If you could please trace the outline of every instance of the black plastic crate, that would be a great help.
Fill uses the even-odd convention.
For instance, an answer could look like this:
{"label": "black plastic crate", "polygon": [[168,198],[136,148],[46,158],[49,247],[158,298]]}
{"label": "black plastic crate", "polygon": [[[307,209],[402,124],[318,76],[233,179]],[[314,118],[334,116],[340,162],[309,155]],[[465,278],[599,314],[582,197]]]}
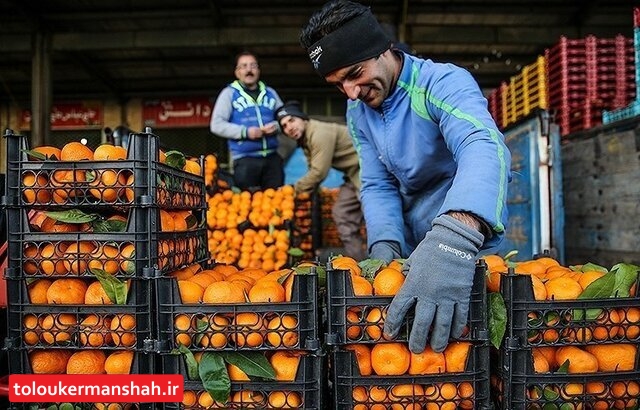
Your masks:
{"label": "black plastic crate", "polygon": [[[46,355],[51,354],[70,356],[73,353],[81,351],[80,349],[68,349],[63,351],[56,349],[35,349],[31,350],[23,349],[12,351],[9,352],[9,372],[12,374],[33,374],[31,363],[30,355],[36,354],[40,356],[40,361],[47,361]],[[10,403],[10,409],[30,410],[39,409],[56,410],[69,408],[70,404],[80,409],[97,409],[96,403]],[[131,366],[130,374],[153,374],[155,371],[155,355],[142,352],[135,352]],[[104,409],[115,410],[131,410],[136,409],[143,410],[156,408],[155,403],[104,403]],[[104,351],[107,356],[115,351]],[[92,377],[88,373],[86,377]]]}
{"label": "black plastic crate", "polygon": [[441,409],[491,409],[490,397],[488,345],[472,345],[467,359],[465,371],[461,372],[424,375],[374,376],[361,376],[354,352],[345,350],[337,350],[330,354],[331,377],[333,381],[333,409],[389,408],[388,405],[394,404],[400,408],[424,408],[428,406]]}
{"label": "black plastic crate", "polygon": [[[290,302],[272,303],[208,304],[203,303],[183,304],[176,280],[172,278],[157,279],[158,321],[158,338],[160,352],[167,352],[184,344],[196,351],[211,349],[222,350],[268,350],[287,349],[314,350],[319,348],[319,318],[317,273],[313,273],[302,275],[295,275],[293,281],[292,297]],[[238,317],[242,318],[241,323],[233,324]],[[270,323],[274,328],[268,329]]]}
{"label": "black plastic crate", "polygon": [[[238,400],[230,400],[224,407],[228,409],[242,409],[249,408],[253,409],[294,408],[314,409],[318,410],[327,408],[324,404],[324,380],[326,379],[325,358],[320,351],[310,351],[301,357],[294,381],[255,380],[249,381],[231,381],[231,399],[235,396]],[[182,374],[184,378],[185,401],[193,405],[186,405],[182,403],[168,403],[164,404],[165,409],[197,409],[216,408],[204,405],[210,405],[213,401],[209,393],[205,391],[201,380],[189,380],[184,358],[180,355],[168,355],[162,354],[160,358],[162,364],[163,374]],[[253,393],[243,396],[242,391]]]}
{"label": "black plastic crate", "polygon": [[[382,336],[383,324],[383,317],[393,297],[371,296],[354,296],[351,275],[348,270],[333,270],[329,265],[327,273],[327,301],[329,326],[325,342],[330,345],[341,345],[351,343],[377,343],[386,341]],[[486,265],[479,263],[476,267],[474,282],[472,289],[469,313],[469,330],[463,338],[475,341],[488,341],[487,304],[485,277]],[[412,308],[405,318],[399,334],[394,341],[407,341],[413,316]]]}
{"label": "black plastic crate", "polygon": [[[152,282],[140,279],[132,279],[128,291],[126,304],[33,304],[29,297],[28,286],[25,280],[16,280],[8,279],[7,283],[11,302],[8,307],[8,329],[5,346],[8,350],[30,348],[49,348],[60,349],[93,347],[108,350],[112,350],[124,347],[139,350],[153,350],[153,326],[155,321],[152,317]],[[80,278],[73,278],[77,281],[85,281]],[[63,281],[67,278],[57,278]]]}
{"label": "black plastic crate", "polygon": [[[161,163],[159,159],[159,140],[148,127],[145,133],[132,134],[127,154],[127,159],[116,161],[69,161],[41,160],[30,157],[27,153],[30,148],[26,137],[8,132],[4,135],[7,141],[7,177],[5,205],[11,207],[65,208],[82,206],[99,207],[108,207],[147,206],[154,204],[164,208],[206,208],[204,179],[202,175],[195,175]],[[199,161],[202,168],[203,157]]]}
{"label": "black plastic crate", "polygon": [[569,300],[555,300],[535,301],[533,294],[532,282],[529,275],[505,274],[501,276],[501,292],[506,306],[507,318],[504,346],[510,349],[524,349],[541,346],[557,346],[595,344],[626,343],[640,344],[640,297]]}
{"label": "black plastic crate", "polygon": [[[194,217],[199,221],[191,230],[176,232],[160,232],[159,208],[153,207],[145,208],[136,207],[121,215],[121,219],[126,219],[124,231],[101,233],[88,231],[66,232],[40,232],[32,226],[29,216],[34,214],[22,208],[7,208],[8,230],[8,268],[4,275],[8,278],[43,277],[51,275],[62,276],[81,276],[92,275],[89,269],[98,269],[119,277],[142,277],[153,278],[187,264],[207,261],[209,257],[203,211],[196,211]],[[105,223],[106,218],[96,217],[98,224]]]}
{"label": "black plastic crate", "polygon": [[576,409],[580,408],[591,409],[637,409],[640,401],[640,372],[636,355],[635,371],[619,372],[604,372],[575,374],[535,373],[533,369],[533,360],[530,350],[492,351],[491,395],[496,409]]}

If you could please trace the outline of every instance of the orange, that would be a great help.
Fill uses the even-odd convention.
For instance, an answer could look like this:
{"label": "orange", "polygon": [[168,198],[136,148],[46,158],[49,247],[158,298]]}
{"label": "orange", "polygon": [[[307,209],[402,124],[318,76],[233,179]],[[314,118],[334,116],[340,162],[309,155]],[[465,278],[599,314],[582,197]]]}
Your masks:
{"label": "orange", "polygon": [[187,280],[178,280],[177,283],[179,288],[182,304],[198,303],[202,301],[202,297],[204,293],[204,288],[196,282]]}
{"label": "orange", "polygon": [[231,381],[248,381],[250,380],[247,374],[242,370],[238,367],[232,364],[228,363],[227,366],[227,372]]}
{"label": "orange", "polygon": [[353,351],[356,359],[361,376],[370,376],[372,373],[371,352],[369,347],[365,344],[348,344],[344,346],[345,350]]}
{"label": "orange", "polygon": [[297,372],[300,361],[300,353],[293,351],[281,350],[275,352],[271,357],[270,362],[275,372],[275,379],[278,381],[294,381],[296,377]]}
{"label": "orange", "polygon": [[411,356],[406,344],[400,343],[381,343],[373,346],[371,353],[372,368],[376,374],[381,376],[400,375],[406,373],[410,366],[410,360]]}
{"label": "orange", "polygon": [[545,285],[542,281],[538,276],[530,275],[532,283],[534,299],[537,301],[547,300],[547,290]]}
{"label": "orange", "polygon": [[84,273],[88,267],[88,262],[91,258],[91,254],[96,249],[96,245],[90,241],[82,240],[84,241],[75,242],[71,243],[66,249],[63,254],[63,263],[66,270],[73,274],[79,275]]}
{"label": "orange", "polygon": [[410,352],[410,366],[407,374],[415,375],[436,374],[445,372],[446,366],[444,353],[440,352],[436,352],[429,346],[427,346],[424,351],[418,354]]}
{"label": "orange", "polygon": [[462,342],[458,341],[449,343],[443,352],[445,357],[446,369],[446,373],[464,372],[466,368],[467,359],[472,346],[470,342]]}
{"label": "orange", "polygon": [[77,323],[76,316],[72,314],[61,313],[54,315],[49,314],[44,317],[40,323],[43,330],[41,337],[44,342],[48,344],[53,344],[67,342],[71,340],[72,335],[74,332],[74,328]]}
{"label": "orange", "polygon": [[230,323],[229,319],[223,316],[214,314],[209,316],[207,320],[208,322],[208,329],[212,329],[206,331],[200,341],[200,345],[204,347],[212,347],[219,348],[227,346],[227,335],[224,331],[228,332]]}
{"label": "orange", "polygon": [[545,355],[541,351],[536,348],[532,348],[532,353],[534,372],[537,373],[548,373],[550,370],[550,365]]}
{"label": "orange", "polygon": [[136,327],[136,318],[130,314],[115,315],[110,324],[111,335],[114,343],[116,346],[133,347],[136,343],[136,335],[134,330]]}
{"label": "orange", "polygon": [[206,303],[216,304],[239,303],[245,303],[245,296],[241,287],[231,282],[225,281],[218,281],[207,286],[203,295],[203,302]]}
{"label": "orange", "polygon": [[[59,148],[52,146],[40,146],[32,148],[32,151],[36,152],[45,156],[45,160],[54,160],[52,161],[60,160],[61,156],[61,151]],[[30,160],[40,160],[29,156]]]}
{"label": "orange", "polygon": [[101,282],[99,281],[92,281],[89,285],[85,293],[84,303],[88,305],[108,304],[112,304],[114,303],[107,294]]}
{"label": "orange", "polygon": [[632,340],[637,339],[640,334],[640,308],[634,307],[629,308],[619,309],[618,311],[621,322],[622,325],[618,331],[618,336],[622,337],[626,336],[627,339]]}
{"label": "orange", "polygon": [[46,279],[38,279],[28,285],[28,289],[29,299],[32,304],[47,304],[47,291],[53,281]]}
{"label": "orange", "polygon": [[597,369],[601,372],[630,371],[634,369],[637,351],[637,345],[633,344],[605,344],[601,345],[588,345],[583,348],[597,359]]}
{"label": "orange", "polygon": [[284,287],[276,281],[261,281],[260,283],[256,283],[250,290],[248,295],[249,299],[252,303],[275,303],[284,302],[286,297]]}
{"label": "orange", "polygon": [[606,274],[605,272],[597,271],[588,271],[581,273],[578,277],[578,282],[584,290],[587,286],[593,282]]}
{"label": "orange", "polygon": [[67,367],[66,368],[67,374],[105,374],[105,366],[106,356],[103,350],[95,350],[80,350],[72,354],[67,363]]}
{"label": "orange", "polygon": [[373,340],[378,340],[383,337],[383,333],[384,323],[386,316],[386,310],[384,311],[377,307],[372,307],[368,312],[366,316],[365,320],[367,324],[365,330],[368,336]]}
{"label": "orange", "polygon": [[262,393],[249,390],[241,390],[233,393],[231,400],[232,403],[243,403],[239,406],[234,406],[231,408],[249,408],[247,409],[256,408],[263,408],[257,404],[264,403],[265,399]]}
{"label": "orange", "polygon": [[64,145],[61,150],[60,157],[60,161],[72,161],[93,160],[94,156],[94,152],[90,148],[83,144],[79,142],[73,141],[75,142],[70,142]]}
{"label": "orange", "polygon": [[111,160],[122,160],[126,159],[127,155],[127,151],[124,147],[110,144],[102,144],[96,148],[93,154],[93,160],[99,161],[104,160],[108,161]]}
{"label": "orange", "polygon": [[458,385],[458,396],[462,399],[459,404],[459,409],[469,410],[474,409],[474,399],[473,401],[474,393],[474,388],[472,384],[468,382],[463,382]]}
{"label": "orange", "polygon": [[390,268],[384,268],[376,274],[373,283],[373,294],[380,296],[395,296],[398,291],[404,283],[405,277],[400,271]]}
{"label": "orange", "polygon": [[[29,314],[24,316],[23,321],[23,339],[26,345],[30,346],[38,344],[40,340],[40,336],[42,332],[39,322],[38,318],[34,314]],[[42,322],[42,320],[39,321]]]}
{"label": "orange", "polygon": [[122,247],[121,254],[122,261],[120,264],[120,268],[122,272],[126,274],[131,275],[135,274],[136,270],[135,257],[135,244],[129,243]]}
{"label": "orange", "polygon": [[186,160],[185,164],[183,168],[184,171],[200,176],[202,173],[201,167],[199,163],[193,160]]}
{"label": "orange", "polygon": [[592,329],[593,339],[600,341],[611,340],[617,336],[620,330],[620,326],[618,326],[622,320],[617,310],[613,309],[605,310],[601,314],[597,319],[595,323],[602,326],[593,326]]}
{"label": "orange", "polygon": [[[427,409],[456,409],[456,404],[452,401],[458,394],[458,389],[454,383],[437,383],[434,385],[429,385],[425,386],[425,395],[428,401]],[[436,400],[441,402],[446,401],[441,406],[437,403],[430,402]]]}
{"label": "orange", "polygon": [[121,189],[127,185],[127,175],[123,172],[119,172],[115,170],[108,169],[106,170],[100,170],[92,171],[87,173],[87,180],[90,180],[89,184],[92,188],[89,189],[90,194],[100,201],[107,203],[112,203],[117,201],[120,195]]}
{"label": "orange", "polygon": [[503,275],[498,271],[487,271],[487,273],[485,277],[486,282],[487,292],[499,292],[500,290],[501,276]]}
{"label": "orange", "polygon": [[545,284],[545,287],[547,291],[547,300],[571,300],[576,299],[582,293],[583,289],[577,281],[571,278],[564,276],[566,277],[559,277],[548,280]]}
{"label": "orange", "polygon": [[188,407],[195,406],[197,402],[197,398],[196,393],[192,390],[185,390],[183,391],[183,395],[182,404],[186,407]]}
{"label": "orange", "polygon": [[22,185],[23,187],[22,192],[23,198],[26,204],[35,204],[33,203],[45,204],[51,201],[51,192],[45,188],[48,186],[48,180],[44,174],[37,174],[37,177],[33,172],[23,174]]}
{"label": "orange", "polygon": [[34,374],[66,374],[67,364],[72,354],[71,351],[66,350],[50,349],[48,350],[34,350],[28,353],[31,369]]}
{"label": "orange", "polygon": [[611,384],[611,396],[616,399],[614,406],[617,409],[622,409],[635,408],[638,402],[638,397],[640,397],[640,385],[635,381],[621,382],[623,381],[618,381]]}
{"label": "orange", "polygon": [[130,350],[124,350],[122,351],[116,351],[112,353],[107,357],[104,366],[106,374],[128,374],[131,372],[131,368],[134,357],[134,352]]}
{"label": "orange", "polygon": [[256,347],[262,345],[266,328],[263,318],[259,314],[246,312],[248,313],[238,313],[234,318],[233,323],[235,327],[235,331],[231,337],[238,347]]}
{"label": "orange", "polygon": [[52,304],[83,304],[87,287],[86,283],[82,280],[77,278],[62,278],[54,281],[47,290],[47,303]]}
{"label": "orange", "polygon": [[520,262],[516,264],[515,269],[515,273],[520,274],[528,274],[538,276],[544,275],[548,267],[542,262],[538,260],[530,260],[528,261]]}
{"label": "orange", "polygon": [[218,281],[213,275],[209,275],[206,271],[202,271],[202,272],[197,273],[186,280],[196,283],[202,287],[204,289],[205,289],[211,284]]}
{"label": "orange", "polygon": [[170,213],[163,209],[159,209],[160,223],[160,230],[164,232],[173,232],[175,229],[175,222],[172,215]]}
{"label": "orange", "polygon": [[285,346],[290,348],[295,346],[298,342],[298,322],[296,316],[291,314],[287,314],[275,317],[270,320],[267,326],[268,331],[267,336],[267,340],[272,346],[277,347]]}
{"label": "orange", "polygon": [[81,321],[79,328],[79,340],[81,345],[84,346],[101,347],[109,345],[112,341],[112,337],[109,331],[109,327],[111,320],[99,316],[94,314],[91,314]]}
{"label": "orange", "polygon": [[213,267],[212,270],[220,273],[226,276],[227,275],[233,273],[238,272],[238,268],[232,265],[226,265],[220,264]]}
{"label": "orange", "polygon": [[553,346],[542,346],[540,347],[533,348],[533,350],[544,356],[549,366],[550,370],[555,370],[558,366],[555,355],[557,347]]}
{"label": "orange", "polygon": [[500,256],[496,254],[487,255],[482,257],[485,262],[487,266],[487,271],[491,272],[507,273],[507,266],[505,260]]}
{"label": "orange", "polygon": [[105,244],[96,247],[90,255],[88,266],[89,270],[100,270],[110,275],[114,275],[118,273],[120,268],[121,260],[120,252],[117,246]]}
{"label": "orange", "polygon": [[373,287],[371,283],[365,278],[361,276],[357,276],[352,274],[351,277],[353,285],[353,291],[355,296],[369,296],[373,295]]}
{"label": "orange", "polygon": [[[350,325],[352,326],[347,326],[346,331],[348,341],[349,340],[360,340],[362,333],[362,327],[355,325]],[[357,308],[349,307],[346,312],[346,319],[347,323],[353,323],[355,324],[360,323],[360,316]]]}
{"label": "orange", "polygon": [[356,260],[350,257],[346,256],[339,256],[331,259],[331,264],[333,269],[340,270],[348,270],[354,276],[361,276],[361,269],[358,264]]}
{"label": "orange", "polygon": [[598,359],[592,354],[575,346],[564,346],[562,347],[558,347],[556,351],[556,363],[561,366],[569,359],[568,373],[594,373],[598,371]]}
{"label": "orange", "polygon": [[299,393],[291,391],[274,391],[269,394],[268,399],[268,403],[270,408],[279,409],[296,409],[301,407],[302,403]]}
{"label": "orange", "polygon": [[130,174],[125,182],[125,184],[127,187],[124,191],[125,196],[127,203],[134,203],[135,195],[134,187],[135,181],[135,179],[134,174]]}
{"label": "orange", "polygon": [[27,245],[23,252],[25,260],[23,267],[25,273],[31,275],[39,272],[45,275],[59,275],[66,274],[67,270],[64,265],[62,260],[63,250],[66,249],[66,245],[59,243],[57,247],[52,243],[44,243],[39,246],[32,244]]}

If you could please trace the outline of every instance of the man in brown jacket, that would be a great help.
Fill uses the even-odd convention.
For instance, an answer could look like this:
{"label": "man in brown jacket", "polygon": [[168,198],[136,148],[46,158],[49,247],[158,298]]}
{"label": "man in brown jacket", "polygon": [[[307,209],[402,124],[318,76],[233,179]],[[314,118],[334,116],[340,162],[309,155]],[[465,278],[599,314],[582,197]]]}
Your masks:
{"label": "man in brown jacket", "polygon": [[297,101],[291,101],[284,104],[276,113],[276,117],[284,134],[296,141],[302,149],[308,164],[308,172],[295,183],[296,193],[310,193],[316,189],[327,176],[331,168],[341,171],[344,175],[344,182],[340,188],[337,200],[332,209],[332,214],[341,240],[345,249],[345,253],[359,261],[366,258],[365,240],[362,236],[360,230],[363,220],[363,215],[359,198],[360,181],[358,156],[345,125],[320,121],[308,117],[304,112]]}

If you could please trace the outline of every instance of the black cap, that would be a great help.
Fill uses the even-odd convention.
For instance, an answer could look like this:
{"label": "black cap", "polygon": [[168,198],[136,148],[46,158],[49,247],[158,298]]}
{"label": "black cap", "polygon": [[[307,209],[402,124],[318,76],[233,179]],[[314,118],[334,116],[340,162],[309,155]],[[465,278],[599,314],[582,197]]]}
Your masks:
{"label": "black cap", "polygon": [[298,101],[288,101],[281,107],[276,111],[276,118],[279,123],[285,117],[290,115],[293,116],[298,117],[305,120],[309,119],[308,114],[304,113]]}

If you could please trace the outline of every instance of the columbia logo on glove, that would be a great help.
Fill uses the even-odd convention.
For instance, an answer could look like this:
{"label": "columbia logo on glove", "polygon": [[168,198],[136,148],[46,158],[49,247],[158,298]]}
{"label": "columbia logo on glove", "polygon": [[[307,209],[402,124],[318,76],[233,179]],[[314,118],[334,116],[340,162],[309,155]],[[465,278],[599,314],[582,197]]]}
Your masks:
{"label": "columbia logo on glove", "polygon": [[443,251],[452,253],[464,259],[470,260],[474,258],[474,256],[469,253],[453,248],[442,243],[440,243],[438,247]]}

